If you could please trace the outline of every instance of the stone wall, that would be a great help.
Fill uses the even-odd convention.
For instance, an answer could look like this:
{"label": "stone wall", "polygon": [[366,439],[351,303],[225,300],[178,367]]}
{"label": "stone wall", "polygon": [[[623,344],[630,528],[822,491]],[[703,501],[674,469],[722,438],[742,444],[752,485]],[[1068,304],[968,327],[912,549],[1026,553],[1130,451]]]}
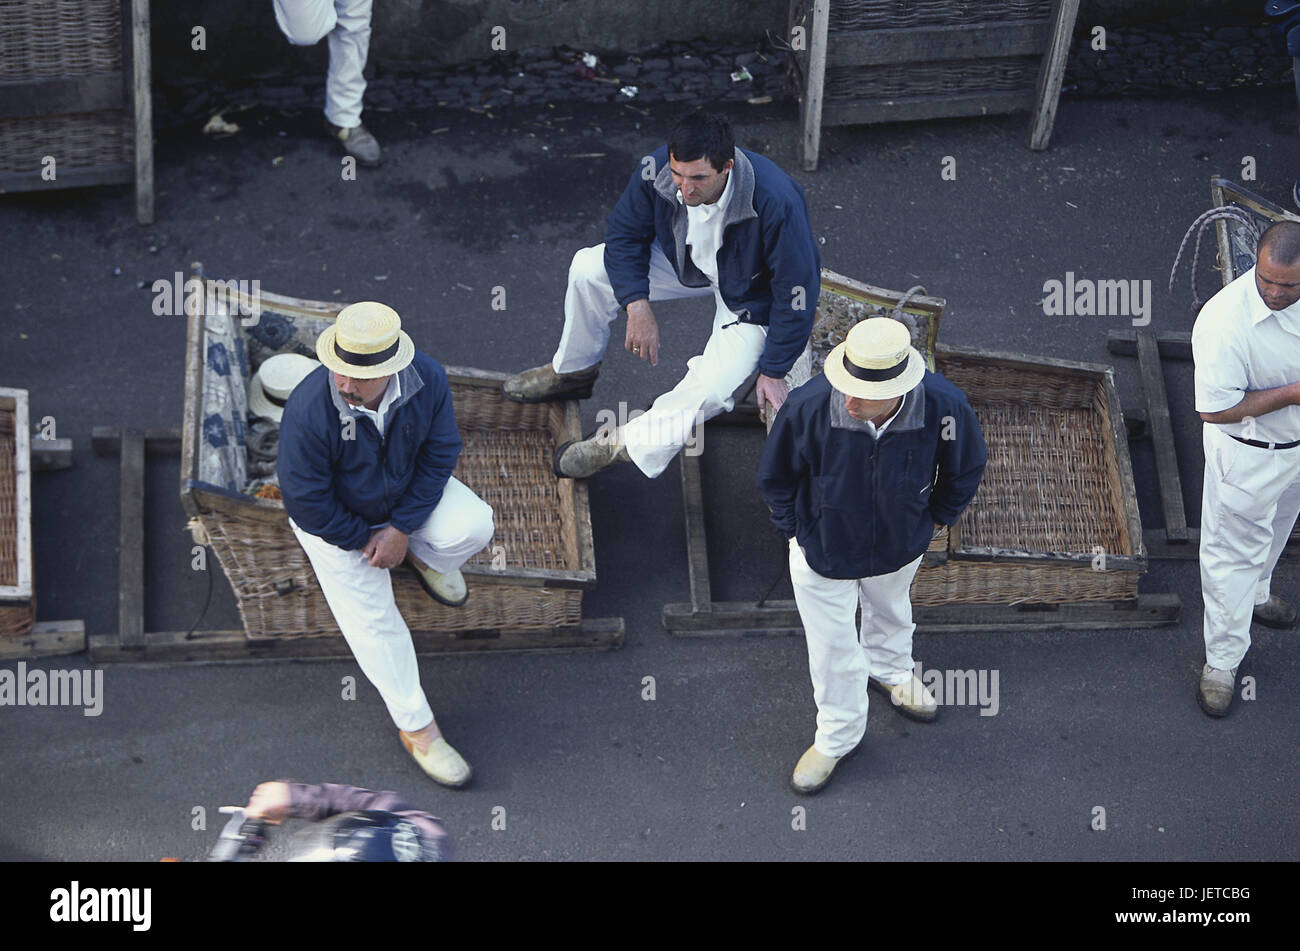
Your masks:
{"label": "stone wall", "polygon": [[[722,46],[759,42],[767,32],[784,34],[789,0],[470,0],[375,0],[371,57],[378,67],[395,70],[460,64],[493,58],[493,27],[504,27],[507,50],[519,52],[570,46],[600,53],[650,51],[665,43],[704,40],[707,45]],[[271,0],[189,0],[152,3],[152,47],[156,75],[163,79],[197,77],[226,79],[271,72],[293,72],[325,62],[325,43],[308,49],[290,47],[276,25]],[[1176,17],[1189,28],[1200,22],[1253,22],[1259,20],[1263,0],[1081,0],[1079,25],[1105,24],[1109,28]],[[192,30],[203,26],[207,51],[192,50]]]}

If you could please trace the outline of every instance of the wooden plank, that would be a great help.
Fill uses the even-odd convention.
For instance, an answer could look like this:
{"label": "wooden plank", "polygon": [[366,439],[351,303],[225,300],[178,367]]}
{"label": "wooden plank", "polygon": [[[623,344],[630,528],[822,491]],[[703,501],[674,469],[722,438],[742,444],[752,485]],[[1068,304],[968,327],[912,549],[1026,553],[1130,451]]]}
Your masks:
{"label": "wooden plank", "polygon": [[122,437],[121,452],[119,575],[119,616],[118,638],[124,648],[138,648],[144,644],[144,577],[143,570],[144,548],[144,466],[145,438],[143,432],[127,430]]}
{"label": "wooden plank", "polygon": [[[1162,359],[1192,360],[1191,333],[1183,331],[1163,331],[1152,335],[1157,343],[1159,355]],[[1109,352],[1118,355],[1137,356],[1137,329],[1132,329],[1107,330],[1106,341]]]}
{"label": "wooden plank", "polygon": [[[1059,605],[1019,605],[953,604],[938,606],[915,606],[913,613],[919,633],[947,633],[1062,630],[1108,630],[1149,627],[1177,623],[1181,608],[1180,598],[1173,594],[1149,594],[1124,602],[1081,602]],[[664,606],[661,621],[668,632],[680,636],[738,636],[803,634],[794,601],[774,601],[759,608],[752,602],[714,602],[712,613],[697,613],[689,603],[671,603]]]}
{"label": "wooden plank", "polygon": [[485,370],[471,367],[453,366],[443,367],[447,374],[448,381],[453,383],[499,389],[501,383],[510,378],[512,374],[506,372]]}
{"label": "wooden plank", "polygon": [[24,659],[80,653],[86,649],[86,636],[83,620],[37,622],[27,636],[16,638],[0,638],[0,661]]}
{"label": "wooden plank", "polygon": [[30,459],[33,471],[51,471],[71,468],[73,464],[73,441],[68,438],[47,439],[37,438],[31,441]]}
{"label": "wooden plank", "polygon": [[12,404],[15,430],[15,495],[13,500],[16,531],[15,549],[17,562],[15,584],[0,586],[0,600],[21,602],[31,600],[34,591],[31,524],[31,484],[30,427],[28,391],[23,388],[0,388],[0,398]]}
{"label": "wooden plank", "polygon": [[[199,515],[200,511],[190,488],[199,476],[199,442],[201,437],[202,379],[204,364],[204,315],[191,313],[187,315],[185,380],[181,440],[180,491],[182,506],[187,515],[192,518]],[[202,281],[204,274],[201,262],[191,262],[189,277]]]}
{"label": "wooden plank", "polygon": [[1114,368],[1109,365],[1022,354],[1012,352],[992,351],[940,343],[935,346],[936,357],[949,356],[977,360],[988,365],[1041,371],[1046,366],[1062,374],[1093,379],[1103,376]]}
{"label": "wooden plank", "polygon": [[1051,31],[1051,21],[1046,19],[1011,21],[997,21],[968,25],[947,25],[910,28],[858,30],[833,33],[828,39],[827,68],[879,65],[1042,54]]}
{"label": "wooden plank", "polygon": [[[1218,218],[1215,222],[1216,241],[1218,256],[1218,269],[1220,273],[1222,286],[1226,287],[1237,276],[1233,262],[1227,220]],[[1224,194],[1225,180],[1217,176],[1212,176],[1211,183],[1212,208],[1221,207],[1229,203]]]}
{"label": "wooden plank", "polygon": [[[181,452],[182,441],[180,428],[151,428],[140,432],[147,454],[151,456],[174,456]],[[120,451],[123,428],[115,426],[95,426],[92,430],[92,449],[98,455],[116,456]]]}
{"label": "wooden plank", "polygon": [[833,126],[1000,114],[1022,112],[1032,109],[1034,100],[1032,88],[1031,89],[991,91],[957,94],[941,94],[903,97],[889,100],[826,101],[822,107],[822,126]]}
{"label": "wooden plank", "polygon": [[678,453],[680,465],[684,504],[689,579],[692,603],[697,612],[708,613],[712,608],[704,514],[702,483],[699,456]]}
{"label": "wooden plank", "polygon": [[1028,140],[1029,147],[1037,152],[1048,147],[1052,131],[1079,6],[1079,0],[1055,0],[1053,13],[1052,32],[1048,47],[1042,61]]}
{"label": "wooden plank", "polygon": [[[1114,373],[1112,368],[1106,372],[1101,380],[1110,418],[1113,444],[1125,515],[1125,534],[1132,553],[1141,562],[1142,570],[1146,571],[1146,559],[1140,513],[1136,495],[1136,486],[1132,468],[1127,436],[1127,422],[1124,417],[1114,379]],[[1114,556],[1108,555],[1107,560],[1109,565]]]}
{"label": "wooden plank", "polygon": [[37,167],[29,172],[14,172],[0,173],[0,194],[25,192],[46,189],[58,189],[129,183],[134,181],[135,170],[131,163],[115,163],[83,168],[58,168],[56,181],[46,181],[41,176],[41,168]]}
{"label": "wooden plank", "polygon": [[812,21],[808,39],[809,47],[807,74],[800,104],[800,118],[801,134],[799,154],[802,168],[806,171],[816,171],[819,158],[820,144],[820,132],[823,121],[824,92],[829,14],[829,0],[812,0]]}
{"label": "wooden plank", "polygon": [[123,87],[124,74],[120,71],[109,71],[86,76],[0,82],[0,119],[51,117],[70,114],[120,110],[126,108]]}
{"label": "wooden plank", "polygon": [[[349,660],[354,656],[341,636],[248,639],[242,630],[202,631],[189,638],[182,632],[152,632],[145,634],[142,648],[127,651],[110,635],[90,635],[87,646],[91,660],[96,663],[122,663],[134,666],[181,663],[191,665],[272,661]],[[616,650],[624,644],[625,626],[622,617],[587,619],[577,626],[534,631],[411,632],[417,655],[423,656],[495,653],[544,653]]]}
{"label": "wooden plank", "polygon": [[[576,524],[576,543],[578,563],[583,572],[589,573],[594,583],[597,571],[594,544],[594,537],[590,509],[588,481],[583,480],[570,480],[571,504]],[[582,437],[579,403],[575,400],[567,400],[564,405],[564,416],[566,431],[570,439],[578,439]]]}
{"label": "wooden plank", "polygon": [[1188,530],[1168,403],[1156,339],[1150,331],[1140,330],[1137,335],[1138,357],[1147,412],[1148,425],[1154,446],[1157,477],[1166,534],[1170,543],[1187,543]]}
{"label": "wooden plank", "polygon": [[154,219],[154,180],[150,43],[150,13],[149,0],[132,0],[132,14],[131,18],[133,85],[134,147],[136,198],[136,216],[138,224],[151,224]]}
{"label": "wooden plank", "polygon": [[[1159,529],[1146,529],[1143,534],[1148,556],[1152,560],[1199,560],[1199,527],[1189,527],[1187,543],[1171,544],[1165,537],[1164,531]],[[1299,524],[1291,535],[1279,558],[1280,563],[1291,564],[1300,563],[1300,534],[1296,534],[1300,528]]]}
{"label": "wooden plank", "polygon": [[[954,561],[975,562],[1002,562],[1025,566],[1068,567],[1072,565],[1080,567],[1091,567],[1095,555],[1091,553],[1065,552],[1060,553],[987,547],[954,548],[948,556]],[[1106,553],[1106,571],[1146,571],[1146,558],[1135,554],[1116,554]]]}

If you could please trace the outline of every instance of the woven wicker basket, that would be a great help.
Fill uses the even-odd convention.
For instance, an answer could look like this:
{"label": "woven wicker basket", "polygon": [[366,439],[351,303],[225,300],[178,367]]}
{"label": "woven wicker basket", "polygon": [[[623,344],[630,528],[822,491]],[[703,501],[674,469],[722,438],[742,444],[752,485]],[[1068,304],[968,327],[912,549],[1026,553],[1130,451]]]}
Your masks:
{"label": "woven wicker basket", "polygon": [[29,450],[24,436],[27,424],[26,391],[5,389],[0,392],[0,638],[18,638],[30,634],[35,618],[35,597],[31,582],[30,545],[30,513],[25,495],[29,486],[25,458]]}
{"label": "woven wicker basket", "polygon": [[[521,404],[506,400],[499,391],[505,375],[451,367],[446,368],[464,447],[454,474],[494,509],[496,532],[489,546],[470,560],[463,570],[472,594],[461,608],[448,608],[430,599],[406,566],[391,572],[397,606],[411,630],[460,632],[545,630],[580,625],[582,591],[595,585],[595,566],[585,482],[556,478],[550,466],[554,449],[561,441],[582,437],[576,403]],[[292,533],[281,501],[249,497],[199,479],[200,399],[209,365],[204,316],[190,316],[181,496],[199,541],[210,544],[236,594],[248,638],[335,635],[339,632],[306,555]],[[343,304],[302,300],[261,293],[262,315],[310,323],[336,314]]]}
{"label": "woven wicker basket", "polygon": [[[935,345],[943,300],[918,296],[899,311],[930,365],[965,392],[982,428],[990,457],[978,493],[951,533],[936,539],[912,586],[912,602],[921,605],[961,603],[1055,603],[1135,600],[1146,561],[1122,414],[1110,367]],[[863,284],[825,270],[807,370],[818,372],[826,353],[856,321],[868,316],[892,316],[904,295]]]}
{"label": "woven wicker basket", "polygon": [[[120,0],[0,0],[0,83],[40,80],[80,80],[122,83],[123,58],[122,9]],[[55,156],[60,170],[115,165],[133,162],[134,124],[128,108],[44,117],[7,118],[0,121],[0,173],[27,173],[41,169],[43,156]]]}
{"label": "woven wicker basket", "polygon": [[1052,0],[834,0],[829,7],[829,27],[835,30],[886,29],[936,25],[963,25],[994,21],[1009,21],[1045,18],[1051,15]]}

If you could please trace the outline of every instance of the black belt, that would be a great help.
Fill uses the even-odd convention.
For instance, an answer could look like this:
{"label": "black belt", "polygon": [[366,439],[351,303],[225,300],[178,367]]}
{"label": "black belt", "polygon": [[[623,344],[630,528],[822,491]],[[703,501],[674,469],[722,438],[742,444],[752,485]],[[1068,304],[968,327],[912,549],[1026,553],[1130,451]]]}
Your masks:
{"label": "black belt", "polygon": [[1266,449],[1288,449],[1300,446],[1300,440],[1284,443],[1273,443],[1247,439],[1234,435],[1228,434],[1237,441],[1250,446]]}

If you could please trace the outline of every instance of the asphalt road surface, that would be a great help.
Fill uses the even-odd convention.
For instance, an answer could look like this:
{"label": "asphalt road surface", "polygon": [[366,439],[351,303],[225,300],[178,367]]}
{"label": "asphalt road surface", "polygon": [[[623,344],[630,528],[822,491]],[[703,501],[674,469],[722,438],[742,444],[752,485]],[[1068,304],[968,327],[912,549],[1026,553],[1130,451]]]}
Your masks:
{"label": "asphalt road surface", "polygon": [[[396,789],[445,820],[461,860],[1296,860],[1300,819],[1295,806],[1300,662],[1295,633],[1258,630],[1241,674],[1256,677],[1258,698],[1213,721],[1199,711],[1194,693],[1203,653],[1197,563],[1153,562],[1141,590],[1178,594],[1183,612],[1177,625],[1145,630],[917,635],[914,655],[925,667],[997,672],[997,705],[945,706],[935,724],[913,724],[874,699],[865,743],[820,796],[797,798],[787,781],[816,724],[803,641],[795,637],[680,639],[662,629],[661,606],[689,598],[678,465],[653,482],[626,466],[590,481],[599,585],[585,596],[584,616],[625,618],[627,643],[618,652],[424,657],[420,672],[441,727],[477,770],[469,790],[436,787],[403,751],[378,696],[351,662],[104,668],[101,715],[54,706],[0,708],[0,859],[113,861],[202,858],[217,838],[219,805],[244,802],[259,780],[282,777]],[[0,198],[0,384],[30,389],[33,420],[50,416],[76,447],[74,468],[34,476],[35,568],[40,620],[81,618],[92,635],[116,629],[118,461],[91,453],[92,426],[179,427],[182,410],[184,319],[154,316],[150,284],[201,260],[212,273],[260,279],[263,289],[310,298],[382,300],[397,309],[417,345],[444,363],[513,371],[548,360],[560,332],[566,267],[576,249],[602,241],[603,221],[641,156],[662,143],[674,116],[667,107],[557,106],[508,112],[380,113],[366,120],[387,150],[384,167],[344,182],[334,145],[318,135],[316,116],[242,113],[240,134],[218,142],[179,130],[157,143],[157,224],[137,227],[129,188],[80,189]],[[790,106],[730,106],[740,145],[767,154],[804,184],[825,267],[888,288],[923,285],[949,300],[940,339],[979,348],[1115,364],[1123,404],[1140,403],[1136,360],[1107,354],[1104,335],[1130,318],[1046,316],[1043,283],[1075,277],[1151,281],[1153,330],[1190,330],[1188,278],[1164,291],[1182,231],[1209,203],[1210,174],[1240,175],[1245,155],[1256,159],[1255,191],[1287,205],[1297,169],[1295,98],[1285,88],[1179,99],[1063,100],[1049,151],[1028,151],[1025,115],[826,130],[820,170],[797,172]],[[752,485],[761,439],[757,430],[709,427],[704,458],[716,599],[757,600],[781,571],[783,550]],[[187,630],[203,605],[207,582],[191,569],[175,459],[150,459],[147,479],[146,630]],[[641,407],[677,381],[709,332],[709,307],[690,301],[660,306],[663,358],[653,369],[613,346],[583,420],[590,426],[600,408]],[[1188,362],[1165,370],[1190,522],[1198,522],[1201,448]],[[1151,446],[1131,447],[1144,523],[1160,524]],[[203,629],[239,627],[234,598],[221,575]],[[46,669],[88,668],[83,655],[29,662]],[[1278,569],[1274,589],[1294,595],[1298,570]],[[1203,294],[1219,285],[1209,251],[1199,274]],[[359,678],[356,700],[341,699],[347,676]],[[492,288],[506,288],[507,309],[492,309]],[[655,700],[642,699],[644,677],[655,677]]]}

